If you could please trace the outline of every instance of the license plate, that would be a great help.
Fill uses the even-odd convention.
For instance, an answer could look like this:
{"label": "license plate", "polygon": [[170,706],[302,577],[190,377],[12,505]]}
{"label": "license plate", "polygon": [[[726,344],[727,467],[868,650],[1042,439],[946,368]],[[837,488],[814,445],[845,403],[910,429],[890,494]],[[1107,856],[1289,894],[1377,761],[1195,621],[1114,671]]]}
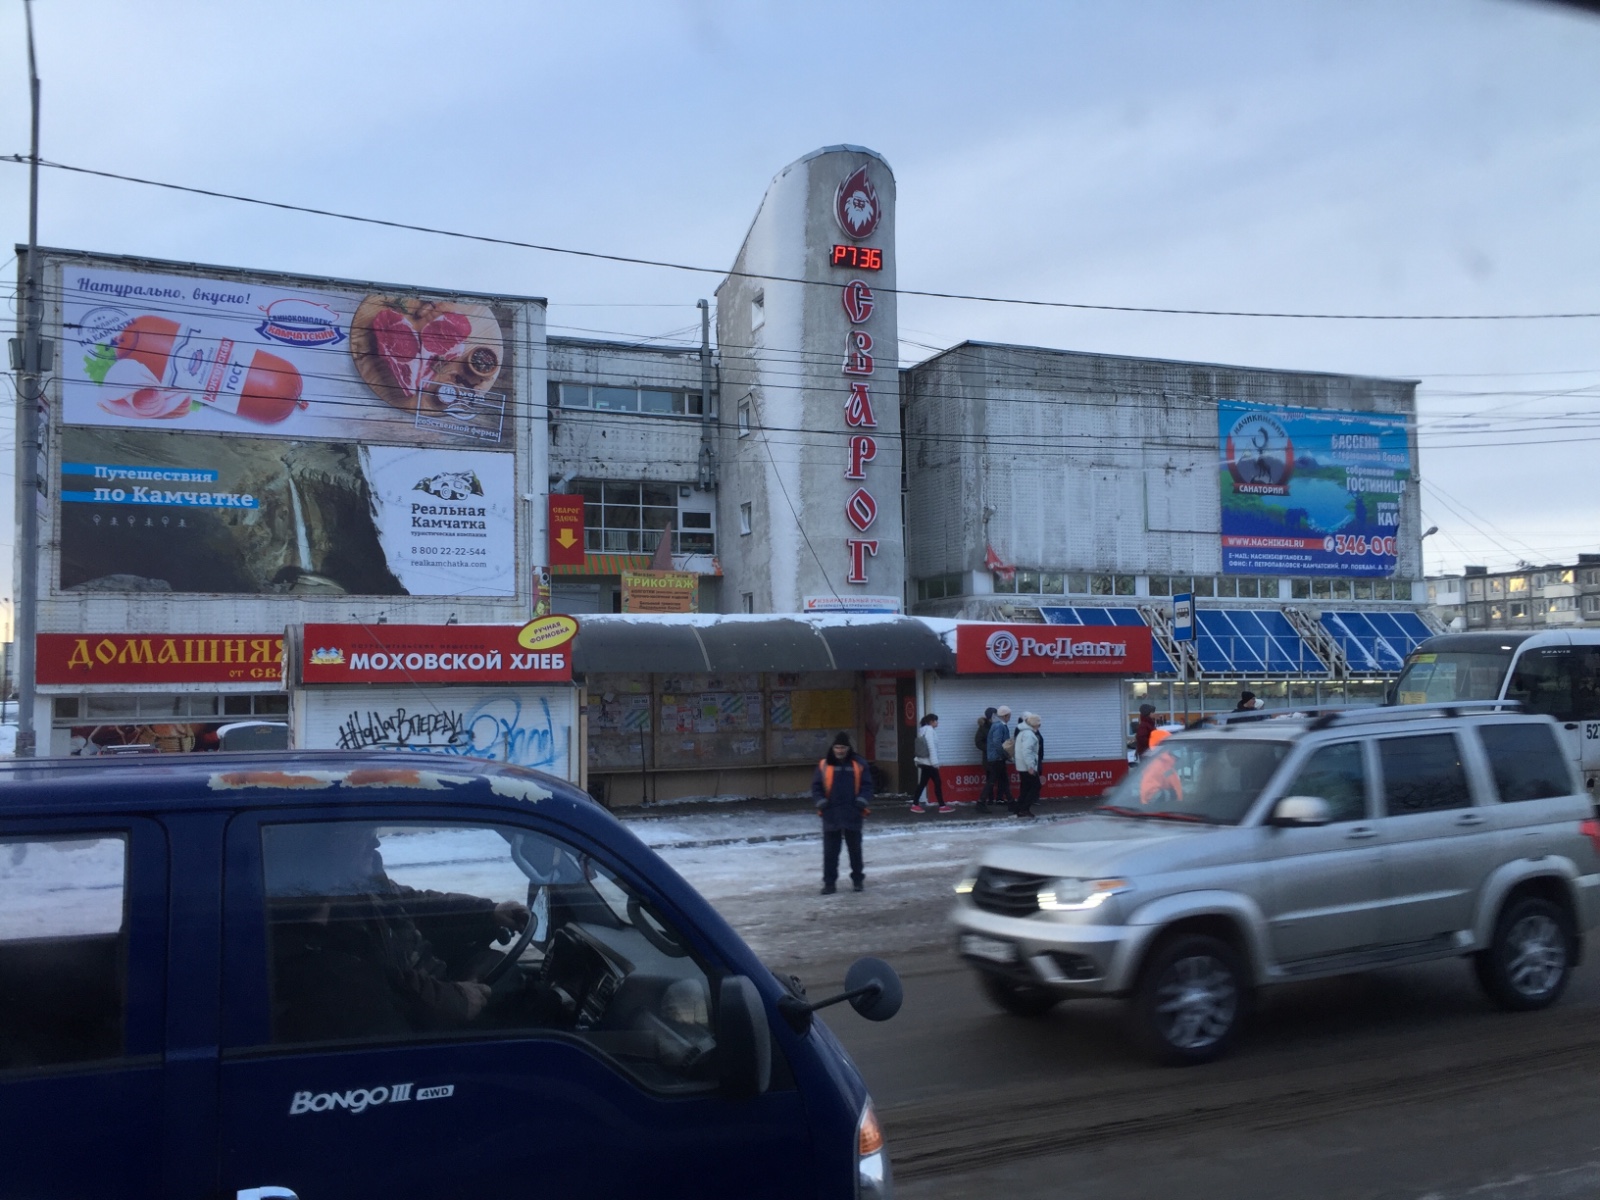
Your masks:
{"label": "license plate", "polygon": [[966,955],[1000,963],[1015,963],[1018,959],[1017,947],[1009,942],[977,934],[963,934],[960,941],[961,951]]}

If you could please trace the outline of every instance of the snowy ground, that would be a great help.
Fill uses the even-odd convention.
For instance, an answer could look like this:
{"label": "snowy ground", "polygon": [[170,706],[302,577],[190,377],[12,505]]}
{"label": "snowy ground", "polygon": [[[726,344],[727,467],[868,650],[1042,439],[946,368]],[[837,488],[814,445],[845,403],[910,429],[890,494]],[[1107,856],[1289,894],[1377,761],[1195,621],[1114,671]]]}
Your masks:
{"label": "snowy ground", "polygon": [[779,813],[733,810],[631,818],[629,827],[702,893],[771,967],[795,971],[809,963],[839,960],[861,954],[893,954],[947,943],[954,884],[982,846],[1008,833],[1018,823],[1001,817],[927,816],[914,822],[868,823],[864,841],[866,891],[857,895],[849,890],[847,857],[841,853],[841,892],[821,896],[821,836],[817,817],[809,812]]}

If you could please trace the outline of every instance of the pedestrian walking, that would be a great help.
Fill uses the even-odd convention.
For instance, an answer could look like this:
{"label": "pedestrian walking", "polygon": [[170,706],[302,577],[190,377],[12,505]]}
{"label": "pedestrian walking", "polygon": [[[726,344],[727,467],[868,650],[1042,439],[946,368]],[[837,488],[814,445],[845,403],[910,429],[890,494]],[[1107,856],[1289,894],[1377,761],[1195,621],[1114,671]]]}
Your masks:
{"label": "pedestrian walking", "polygon": [[1139,716],[1134,739],[1134,748],[1136,757],[1142,759],[1151,746],[1151,735],[1157,730],[1157,723],[1154,718],[1155,708],[1153,704],[1145,703],[1140,705]]}
{"label": "pedestrian walking", "polygon": [[1015,813],[1020,819],[1031,819],[1035,816],[1032,810],[1040,795],[1043,758],[1043,740],[1040,732],[1041,718],[1036,714],[1029,712],[1024,714],[1015,739],[1015,762],[1019,777],[1020,788]]}
{"label": "pedestrian walking", "polygon": [[[1013,738],[1009,726],[1011,711],[1009,707],[1002,705],[996,709],[994,718],[989,725],[985,762],[988,777],[985,787],[989,794],[989,803],[999,804],[1009,808],[1013,805],[1009,777],[1011,756],[1014,748]],[[980,803],[980,808],[987,808],[986,804]]]}
{"label": "pedestrian walking", "polygon": [[812,792],[815,805],[823,823],[823,895],[835,894],[841,845],[848,850],[853,889],[859,893],[864,887],[862,840],[863,817],[870,811],[868,806],[873,794],[873,778],[869,765],[854,752],[849,734],[841,731],[836,736],[828,755],[819,761],[813,777]]}
{"label": "pedestrian walking", "polygon": [[1233,712],[1244,712],[1253,711],[1264,707],[1264,701],[1260,700],[1253,691],[1246,690],[1242,692],[1240,700]]}
{"label": "pedestrian walking", "polygon": [[910,810],[915,813],[924,812],[923,796],[926,788],[928,796],[928,807],[937,802],[939,813],[954,812],[954,805],[945,802],[940,771],[937,730],[939,721],[937,714],[929,713],[922,718],[915,743],[914,761],[918,768],[918,779]]}
{"label": "pedestrian walking", "polygon": [[987,765],[988,737],[990,728],[997,711],[994,706],[989,706],[978,720],[974,740],[979,756],[979,762],[984,774],[984,778],[977,803],[980,810],[986,811],[989,803],[993,798],[993,781]]}

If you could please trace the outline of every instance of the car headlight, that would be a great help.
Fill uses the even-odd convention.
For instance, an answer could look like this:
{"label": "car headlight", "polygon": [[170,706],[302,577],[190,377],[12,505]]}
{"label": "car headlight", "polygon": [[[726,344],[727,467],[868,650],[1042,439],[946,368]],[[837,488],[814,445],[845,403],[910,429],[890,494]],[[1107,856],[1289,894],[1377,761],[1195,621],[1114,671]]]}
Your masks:
{"label": "car headlight", "polygon": [[858,1124],[858,1168],[856,1194],[859,1200],[890,1200],[892,1193],[892,1178],[883,1135],[870,1099],[864,1106]]}
{"label": "car headlight", "polygon": [[1132,886],[1128,880],[1120,878],[1091,880],[1066,878],[1051,881],[1040,888],[1037,894],[1038,908],[1043,911],[1082,911],[1097,908],[1113,896],[1129,891]]}
{"label": "car headlight", "polygon": [[[966,876],[959,880],[954,886],[955,893],[959,895],[966,895],[971,893],[975,887],[976,879],[972,876]],[[1600,846],[1600,841],[1597,841],[1597,846]]]}

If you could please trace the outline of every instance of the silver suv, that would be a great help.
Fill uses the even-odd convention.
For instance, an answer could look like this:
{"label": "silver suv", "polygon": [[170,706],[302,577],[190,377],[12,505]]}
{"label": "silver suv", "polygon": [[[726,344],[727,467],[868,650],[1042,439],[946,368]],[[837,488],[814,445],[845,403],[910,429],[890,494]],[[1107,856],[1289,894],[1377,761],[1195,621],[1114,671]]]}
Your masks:
{"label": "silver suv", "polygon": [[1134,1033],[1162,1061],[1203,1062],[1223,1053],[1235,1037],[1253,991],[1260,986],[1453,956],[1472,956],[1478,979],[1493,1001],[1510,1010],[1542,1009],[1560,996],[1596,918],[1600,863],[1600,824],[1549,718],[1465,705],[1356,710],[1235,723],[1174,735],[1153,749],[1095,812],[1027,831],[990,846],[956,887],[957,947],[996,1004],[1015,1014],[1040,1015],[1068,997],[1126,996]]}

